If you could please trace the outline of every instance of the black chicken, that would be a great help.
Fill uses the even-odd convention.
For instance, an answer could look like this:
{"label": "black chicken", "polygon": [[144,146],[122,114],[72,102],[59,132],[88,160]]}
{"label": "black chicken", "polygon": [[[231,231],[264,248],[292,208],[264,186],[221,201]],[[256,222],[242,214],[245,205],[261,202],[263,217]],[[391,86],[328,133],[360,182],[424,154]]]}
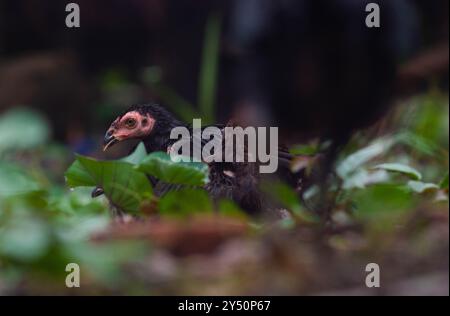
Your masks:
{"label": "black chicken", "polygon": [[[276,177],[295,186],[299,184],[300,177],[291,173],[289,169],[292,157],[284,148],[278,148],[278,169],[275,175],[263,176],[259,171],[257,162],[248,162],[247,158],[244,162],[214,162],[208,163],[209,169],[209,181],[205,187],[214,201],[224,198],[230,199],[237,203],[242,209],[252,214],[258,214],[265,210],[270,211],[276,211],[275,205],[260,193],[260,183],[266,179]],[[122,114],[116,118],[107,131],[104,138],[104,151],[115,144],[128,139],[137,139],[143,142],[148,153],[158,151],[169,152],[172,145],[178,140],[170,138],[171,129],[182,126],[192,130],[192,128],[175,118],[170,112],[158,105],[140,105],[132,106]],[[155,194],[160,196],[171,190],[176,190],[181,186],[164,183],[153,177],[149,178],[155,188]],[[226,125],[214,125],[220,129],[223,138]],[[101,188],[93,191],[94,196],[102,192]],[[225,153],[225,142],[222,142],[222,152]],[[207,141],[201,139],[201,146],[205,145]],[[190,140],[191,143],[194,137],[192,132]]]}

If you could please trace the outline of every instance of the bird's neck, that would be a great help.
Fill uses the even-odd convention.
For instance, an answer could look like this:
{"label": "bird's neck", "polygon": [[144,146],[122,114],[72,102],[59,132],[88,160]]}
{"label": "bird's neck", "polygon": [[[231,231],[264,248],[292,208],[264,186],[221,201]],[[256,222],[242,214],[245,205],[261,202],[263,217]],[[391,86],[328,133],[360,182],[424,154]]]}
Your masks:
{"label": "bird's neck", "polygon": [[177,139],[170,139],[171,130],[176,127],[181,127],[179,126],[187,127],[187,125],[178,121],[176,121],[169,126],[163,129],[159,129],[159,130],[143,140],[146,150],[148,153],[157,151],[161,151],[166,152],[168,147],[177,141]]}

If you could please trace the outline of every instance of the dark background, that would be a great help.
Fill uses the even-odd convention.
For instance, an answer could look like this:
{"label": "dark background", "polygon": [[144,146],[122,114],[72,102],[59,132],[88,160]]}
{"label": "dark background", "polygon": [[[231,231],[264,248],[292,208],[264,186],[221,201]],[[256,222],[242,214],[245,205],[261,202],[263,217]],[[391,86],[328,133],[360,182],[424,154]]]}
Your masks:
{"label": "dark background", "polygon": [[[446,89],[448,81],[448,1],[377,1],[381,9],[381,28],[368,29],[365,25],[365,6],[370,1],[275,1],[267,0],[211,1],[163,0],[97,1],[77,1],[80,7],[81,28],[65,27],[65,1],[2,1],[0,7],[0,112],[21,104],[43,110],[50,119],[56,139],[71,143],[79,151],[90,151],[94,145],[86,140],[93,133],[103,132],[112,118],[132,103],[153,101],[162,103],[179,114],[185,112],[185,119],[194,113],[208,121],[225,121],[237,116],[243,124],[271,124],[280,127],[298,141],[314,136],[332,137],[346,139],[353,129],[367,126],[380,116],[396,97],[426,89],[432,80]],[[200,103],[199,89],[206,34],[214,22],[218,27],[217,86],[212,91],[209,117]],[[203,81],[214,81],[215,72],[207,74]],[[195,111],[188,111],[183,102],[191,104]]]}

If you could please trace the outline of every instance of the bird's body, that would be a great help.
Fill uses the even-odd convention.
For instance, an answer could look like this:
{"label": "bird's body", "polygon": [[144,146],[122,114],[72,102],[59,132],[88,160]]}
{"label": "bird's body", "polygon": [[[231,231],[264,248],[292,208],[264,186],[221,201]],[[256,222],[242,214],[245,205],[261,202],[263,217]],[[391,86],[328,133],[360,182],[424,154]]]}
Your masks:
{"label": "bird's body", "polygon": [[[268,176],[261,175],[259,171],[259,163],[246,160],[239,162],[214,161],[208,162],[209,174],[209,181],[204,187],[214,201],[218,201],[222,199],[229,199],[233,201],[248,213],[257,214],[268,209],[270,204],[260,190],[260,184],[265,179],[277,177],[296,185],[296,178],[289,171],[290,160],[292,156],[285,150],[279,148],[279,169],[274,175]],[[164,108],[158,105],[142,105],[133,105],[115,120],[105,135],[105,150],[119,141],[132,138],[141,140],[145,146],[147,153],[158,152],[170,152],[171,148],[178,140],[170,137],[172,129],[183,126],[191,132],[189,142],[194,144],[195,135],[192,131],[192,127],[180,121]],[[154,177],[150,177],[156,195],[161,196],[170,191],[179,189],[183,186],[162,182]],[[225,138],[225,128],[230,125],[212,125],[220,131],[218,137],[220,141]],[[208,141],[202,138],[199,142],[203,148]],[[221,142],[222,152],[225,153],[225,142]],[[203,126],[203,130],[212,126]],[[246,150],[245,155],[249,155]]]}

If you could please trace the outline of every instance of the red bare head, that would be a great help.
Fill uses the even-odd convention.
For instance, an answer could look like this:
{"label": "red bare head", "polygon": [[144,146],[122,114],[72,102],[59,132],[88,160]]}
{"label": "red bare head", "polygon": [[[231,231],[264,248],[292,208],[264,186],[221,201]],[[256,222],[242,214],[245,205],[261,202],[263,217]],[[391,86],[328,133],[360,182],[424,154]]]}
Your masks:
{"label": "red bare head", "polygon": [[150,135],[154,127],[155,123],[155,118],[152,117],[150,113],[143,113],[136,110],[127,112],[120,116],[112,123],[104,137],[104,146],[103,150],[106,151],[110,147],[115,144],[121,141],[128,139],[142,139]]}

